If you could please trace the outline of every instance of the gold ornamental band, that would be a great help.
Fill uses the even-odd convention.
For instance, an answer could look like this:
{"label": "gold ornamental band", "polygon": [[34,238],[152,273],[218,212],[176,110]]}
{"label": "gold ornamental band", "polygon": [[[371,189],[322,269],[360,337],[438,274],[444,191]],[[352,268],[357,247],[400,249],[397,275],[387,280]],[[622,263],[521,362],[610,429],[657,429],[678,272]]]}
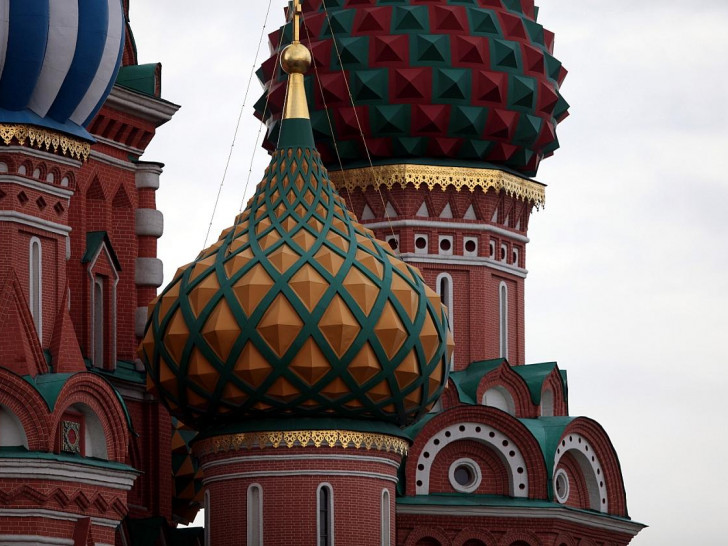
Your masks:
{"label": "gold ornamental band", "polygon": [[336,430],[309,430],[301,431],[257,432],[232,434],[208,438],[198,443],[194,449],[196,456],[202,456],[233,451],[272,448],[314,447],[319,449],[324,446],[373,450],[406,455],[408,451],[408,444],[404,439],[384,434]]}
{"label": "gold ornamental band", "polygon": [[351,191],[357,188],[365,189],[369,187],[384,186],[390,191],[396,184],[403,188],[412,183],[417,190],[424,185],[430,190],[439,185],[443,190],[451,185],[458,191],[467,189],[472,193],[478,188],[486,192],[490,189],[504,191],[509,195],[532,203],[538,208],[545,205],[545,185],[496,169],[486,169],[408,164],[399,164],[395,165],[385,165],[329,172],[329,177],[338,189],[346,189]]}
{"label": "gold ornamental band", "polygon": [[91,148],[90,143],[64,135],[60,133],[27,125],[17,124],[6,124],[0,123],[0,138],[6,145],[10,145],[13,141],[22,146],[28,145],[33,148],[57,153],[84,161],[88,160]]}

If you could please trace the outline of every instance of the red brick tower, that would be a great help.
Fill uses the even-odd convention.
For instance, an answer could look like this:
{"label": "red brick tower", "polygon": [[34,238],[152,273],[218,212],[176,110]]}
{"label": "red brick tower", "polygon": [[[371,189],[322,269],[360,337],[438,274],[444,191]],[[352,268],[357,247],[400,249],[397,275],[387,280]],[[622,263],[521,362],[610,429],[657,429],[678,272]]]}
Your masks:
{"label": "red brick tower", "polygon": [[[397,497],[397,543],[407,546],[627,544],[642,527],[628,518],[624,485],[615,450],[602,428],[590,419],[569,416],[566,374],[554,363],[525,365],[524,292],[529,214],[545,202],[545,187],[534,180],[540,161],[557,150],[556,125],[567,116],[568,105],[558,91],[567,72],[553,56],[554,36],[537,22],[538,9],[532,0],[397,1],[357,0],[304,0],[303,42],[312,50],[314,68],[305,80],[316,144],[343,198],[361,221],[411,265],[416,266],[449,309],[448,317],[455,337],[454,371],[435,411],[405,431],[414,442],[406,458]],[[292,38],[289,25],[269,36],[273,55],[258,71],[267,91],[256,106],[257,114],[268,126],[266,147],[272,150],[280,132],[286,80],[276,65],[277,56]]]}
{"label": "red brick tower", "polygon": [[162,234],[162,217],[154,203],[162,165],[139,161],[157,128],[170,119],[178,107],[160,98],[161,66],[138,65],[133,38],[128,23],[128,2],[115,0],[93,3],[38,1],[0,6],[0,362],[0,511],[0,542],[114,544],[134,518],[160,517],[172,523],[171,424],[166,410],[145,393],[145,374],[134,358],[145,318],[136,309],[145,307],[162,281],[161,263],[156,259],[156,239]]}
{"label": "red brick tower", "polygon": [[290,78],[280,138],[266,173],[248,207],[213,245],[180,271],[152,306],[141,351],[158,395],[182,421],[201,431],[193,446],[203,469],[209,545],[224,546],[269,544],[358,544],[371,546],[395,542],[394,507],[398,470],[410,443],[401,428],[425,417],[439,396],[447,379],[450,351],[445,307],[415,269],[398,260],[387,246],[354,219],[332,185],[315,147],[303,83],[312,58],[297,36],[300,5],[295,1],[293,42],[281,55],[281,65]]}

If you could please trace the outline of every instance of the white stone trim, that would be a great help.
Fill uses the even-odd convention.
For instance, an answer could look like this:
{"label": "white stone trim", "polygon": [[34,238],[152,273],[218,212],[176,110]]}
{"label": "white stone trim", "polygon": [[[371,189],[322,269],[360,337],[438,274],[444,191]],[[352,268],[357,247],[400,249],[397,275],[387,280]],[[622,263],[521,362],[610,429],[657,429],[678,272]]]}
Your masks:
{"label": "white stone trim", "polygon": [[391,524],[392,520],[391,507],[391,500],[389,490],[386,488],[382,490],[381,499],[381,511],[380,515],[381,541],[382,546],[391,546],[391,530],[392,532]]}
{"label": "white stone trim", "polygon": [[83,165],[82,161],[58,154],[39,149],[33,148],[26,146],[10,145],[12,146],[3,147],[3,152],[8,152],[15,154],[32,157],[46,161],[50,161],[71,167],[79,168]]}
{"label": "white stone trim", "polygon": [[[555,479],[560,460],[568,451],[575,451],[581,455],[574,457],[581,468],[587,486],[591,509],[604,513],[608,513],[608,493],[603,468],[595,451],[586,438],[579,434],[572,433],[563,437],[559,443],[554,459],[554,475],[551,479]],[[597,504],[598,508],[593,505]]]}
{"label": "white stone trim", "polygon": [[34,179],[30,179],[16,175],[9,175],[3,174],[0,178],[0,184],[13,184],[49,194],[59,198],[69,200],[74,194],[73,190],[68,190],[47,182],[41,182]]}
{"label": "white stone trim", "polygon": [[67,236],[73,229],[69,226],[45,220],[26,214],[14,211],[0,210],[0,222],[9,222],[16,223],[45,231],[59,235]]}
{"label": "white stone trim", "polygon": [[[0,518],[7,517],[22,517],[20,518],[35,517],[55,520],[75,522],[87,516],[79,514],[47,509],[35,508],[0,508]],[[115,520],[107,518],[95,517],[90,517],[91,521],[93,525],[110,528],[117,528],[121,520]]]}
{"label": "white stone trim", "polygon": [[137,236],[149,236],[158,238],[162,236],[164,232],[164,217],[162,212],[156,209],[138,208],[135,213],[135,232]]}
{"label": "white stone trim", "polygon": [[395,476],[374,472],[338,470],[316,469],[301,469],[299,470],[284,470],[278,471],[272,470],[229,473],[207,478],[203,478],[203,485],[207,485],[218,482],[240,479],[278,477],[313,476],[336,476],[366,478],[373,479],[390,481],[396,484],[399,479]]}
{"label": "white stone trim", "polygon": [[317,529],[315,538],[316,544],[320,544],[320,513],[321,509],[320,502],[320,492],[323,487],[329,490],[329,519],[328,523],[329,527],[330,544],[326,546],[334,546],[335,542],[334,534],[335,528],[335,519],[334,508],[335,504],[334,499],[334,493],[333,486],[327,482],[323,482],[318,485],[316,492],[316,523],[317,521],[316,529]]}
{"label": "white stone trim", "polygon": [[86,465],[56,461],[52,461],[24,458],[1,458],[0,463],[0,479],[34,480],[39,479],[51,481],[76,482],[96,486],[128,491],[132,486],[138,474],[134,471],[92,467]]}
{"label": "white stone trim", "polygon": [[509,355],[509,321],[508,290],[508,286],[504,281],[500,281],[498,288],[498,322],[499,328],[498,332],[499,340],[499,357],[507,359]]}
{"label": "white stone trim", "polygon": [[121,168],[125,170],[132,171],[136,171],[136,165],[130,161],[126,160],[119,159],[109,155],[102,153],[94,149],[92,149],[90,153],[90,159],[112,166]]}
{"label": "white stone trim", "polygon": [[116,148],[125,152],[140,156],[144,153],[144,150],[130,146],[108,138],[95,134],[94,137],[97,141],[101,143],[111,147]]}
{"label": "white stone trim", "polygon": [[[428,495],[430,491],[430,473],[437,456],[442,449],[454,442],[462,440],[471,440],[488,445],[495,451],[508,470],[510,496],[522,498],[527,498],[529,489],[529,479],[524,457],[516,444],[508,437],[496,429],[482,423],[464,422],[451,425],[440,430],[429,439],[419,455],[415,480],[417,495]],[[461,425],[465,430],[460,430]],[[518,472],[519,467],[523,472]],[[513,456],[509,455],[512,450]]]}
{"label": "white stone trim", "polygon": [[[43,251],[42,242],[38,237],[34,236],[30,238],[28,249],[29,249],[29,275],[28,279],[29,283],[28,289],[29,301],[29,309],[34,321],[40,344],[43,345]],[[37,273],[34,269],[33,260],[33,254],[35,245],[38,249],[38,268]],[[34,309],[38,303],[38,316],[35,316]],[[34,285],[37,285],[37,293],[36,293]]]}
{"label": "white stone trim", "polygon": [[107,337],[111,340],[110,350],[111,360],[106,367],[113,370],[116,364],[117,348],[117,286],[120,279],[110,252],[105,242],[103,242],[93,259],[88,265],[87,270],[90,281],[90,312],[91,319],[90,324],[91,355],[95,355],[95,346],[94,325],[96,324],[95,311],[96,307],[95,302],[95,286],[97,281],[95,273],[93,271],[97,261],[102,252],[104,252],[110,265],[111,265],[114,277],[111,280],[109,310],[110,318],[110,331]]}
{"label": "white stone trim", "polygon": [[519,519],[552,519],[606,531],[629,534],[633,536],[640,532],[645,526],[639,523],[578,511],[563,507],[546,508],[467,506],[415,505],[403,505],[397,504],[397,514],[447,516],[484,517],[510,520]]}
{"label": "white stone trim", "polygon": [[[570,492],[570,482],[567,473],[562,469],[558,469],[555,473],[553,479],[553,486],[554,496],[560,504],[564,504],[567,502]],[[560,479],[564,485],[564,491],[560,494],[558,489],[557,484]]]}
{"label": "white stone trim", "polygon": [[450,256],[434,254],[403,253],[398,255],[399,258],[409,263],[417,263],[436,264],[444,266],[476,266],[487,267],[516,277],[525,279],[528,274],[528,270],[512,266],[512,265],[497,261],[487,257],[480,257],[462,256],[454,255]]}
{"label": "white stone trim", "polygon": [[123,113],[131,114],[140,117],[145,120],[160,125],[170,120],[175,113],[179,110],[180,106],[174,104],[163,100],[147,96],[115,85],[106,101],[105,105]]}
{"label": "white stone trim", "polygon": [[135,311],[135,333],[136,337],[141,338],[144,336],[148,314],[148,307],[138,307]]}
{"label": "white stone trim", "polygon": [[135,180],[137,189],[147,189],[158,190],[160,186],[160,177],[163,165],[159,163],[147,162],[141,162],[136,165],[136,175]]}
{"label": "white stone trim", "polygon": [[145,286],[160,287],[163,283],[164,274],[163,273],[163,263],[159,258],[137,257],[135,265],[135,282],[136,286]]}
{"label": "white stone trim", "polygon": [[406,219],[404,220],[394,220],[391,222],[362,222],[368,229],[385,229],[401,227],[430,229],[435,230],[445,229],[450,230],[455,229],[460,230],[488,232],[511,238],[516,241],[526,244],[531,241],[528,237],[508,230],[487,224],[483,224],[455,222],[445,222],[439,221]]}
{"label": "white stone trim", "polygon": [[[476,491],[482,482],[482,472],[477,462],[470,458],[465,457],[458,459],[451,464],[447,474],[451,485],[456,491],[464,493],[472,493]],[[472,482],[466,485],[463,485],[458,482],[455,477],[455,472],[459,466],[467,466],[472,471],[474,478]]]}
{"label": "white stone trim", "polygon": [[[247,544],[250,546],[263,546],[263,516],[264,512],[263,507],[263,487],[258,483],[249,484],[247,491]],[[255,507],[252,506],[252,493],[256,488],[258,493],[257,506]],[[251,524],[253,519],[257,520],[257,526],[258,532],[256,537],[253,532],[254,528]],[[255,513],[252,508],[256,509]]]}
{"label": "white stone trim", "polygon": [[381,457],[361,455],[323,455],[274,455],[227,458],[223,460],[213,461],[206,463],[201,466],[203,472],[219,466],[227,466],[231,464],[251,462],[263,462],[267,463],[276,462],[303,461],[348,461],[369,463],[384,464],[399,470],[400,464],[386,457]]}
{"label": "white stone trim", "polygon": [[69,539],[54,537],[46,537],[38,535],[16,535],[8,534],[6,535],[0,535],[0,546],[16,546],[39,545],[73,546],[75,543],[73,539]]}

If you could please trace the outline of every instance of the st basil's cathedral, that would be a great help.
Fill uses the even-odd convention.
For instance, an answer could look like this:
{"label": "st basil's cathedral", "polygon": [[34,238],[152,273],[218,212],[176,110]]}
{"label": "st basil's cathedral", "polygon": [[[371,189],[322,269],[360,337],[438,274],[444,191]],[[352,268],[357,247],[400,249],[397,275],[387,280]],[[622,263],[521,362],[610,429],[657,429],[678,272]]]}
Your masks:
{"label": "st basil's cathedral", "polygon": [[[127,0],[0,0],[0,545],[137,546],[280,546],[618,546],[628,544],[645,526],[630,519],[619,459],[607,434],[595,420],[570,415],[567,374],[555,362],[525,363],[524,300],[529,218],[545,204],[545,186],[535,179],[540,162],[558,149],[557,126],[569,113],[560,89],[567,72],[554,55],[554,35],[540,24],[534,0],[308,0],[288,2],[280,28],[269,35],[270,57],[256,72],[265,90],[255,106],[271,160],[246,207],[212,245],[179,267],[167,285],[156,249],[165,224],[155,199],[164,165],[143,156],[158,127],[171,121],[179,107],[162,97],[162,64],[138,64]],[[204,508],[204,528],[185,527]]]}

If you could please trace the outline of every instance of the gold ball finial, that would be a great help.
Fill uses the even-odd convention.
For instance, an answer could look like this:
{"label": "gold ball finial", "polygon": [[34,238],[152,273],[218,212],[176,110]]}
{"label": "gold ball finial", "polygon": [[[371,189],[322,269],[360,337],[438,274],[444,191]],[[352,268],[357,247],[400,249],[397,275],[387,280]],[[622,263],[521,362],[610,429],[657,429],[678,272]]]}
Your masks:
{"label": "gold ball finial", "polygon": [[281,55],[280,63],[283,70],[288,74],[305,74],[309,69],[312,63],[312,59],[311,54],[307,47],[299,42],[294,42],[285,48]]}

